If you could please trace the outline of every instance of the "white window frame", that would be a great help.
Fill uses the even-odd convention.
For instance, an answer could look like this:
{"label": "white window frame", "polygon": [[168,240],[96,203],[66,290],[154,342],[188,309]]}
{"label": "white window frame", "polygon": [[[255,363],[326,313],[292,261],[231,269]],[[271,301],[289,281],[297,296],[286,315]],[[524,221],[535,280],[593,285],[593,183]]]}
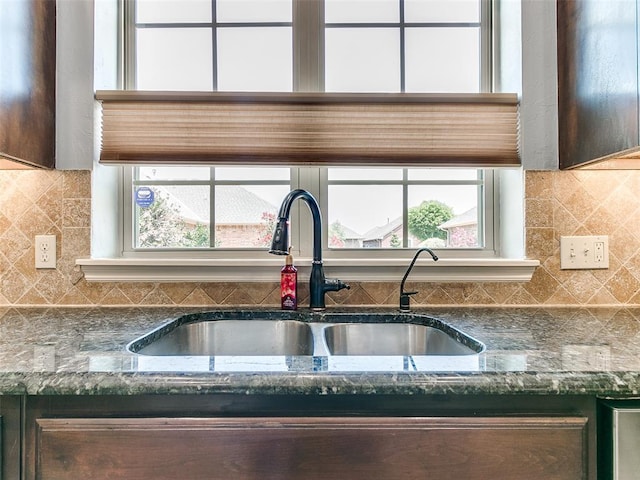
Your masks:
{"label": "white window frame", "polygon": [[[88,280],[174,281],[259,280],[276,280],[274,267],[282,263],[281,258],[268,255],[264,249],[214,249],[203,251],[179,250],[138,251],[124,246],[131,240],[131,234],[124,224],[132,225],[130,188],[131,172],[123,170],[120,175],[121,182],[120,218],[124,219],[119,236],[121,257],[117,259],[109,258],[79,260]],[[500,172],[487,169],[484,201],[486,222],[484,231],[487,248],[475,249],[448,249],[440,253],[441,259],[437,264],[432,262],[417,265],[412,275],[416,280],[469,281],[489,280],[498,281],[523,281],[529,279],[538,262],[503,257],[500,244],[501,240],[499,214],[499,181],[493,181]],[[400,278],[415,249],[326,249],[326,231],[323,241],[325,266],[328,274],[335,274],[352,281],[391,281]],[[324,225],[327,225],[326,169],[322,168],[292,169],[291,188],[305,188],[319,198]],[[292,244],[300,246],[295,253],[303,275],[309,267],[311,259],[311,234],[310,217],[304,208],[296,208],[292,216],[292,224],[300,227],[292,229]],[[294,76],[294,88],[321,91],[323,74],[316,75],[316,80],[307,78],[298,72]],[[490,62],[492,40],[490,28],[485,28],[482,35],[484,62]],[[482,21],[484,25],[491,25],[490,0],[482,0]],[[488,71],[482,78],[484,88],[489,89],[493,77]],[[312,50],[320,48],[307,40],[302,43]],[[133,61],[130,55],[125,59],[130,68]],[[310,70],[323,68],[311,62]]]}

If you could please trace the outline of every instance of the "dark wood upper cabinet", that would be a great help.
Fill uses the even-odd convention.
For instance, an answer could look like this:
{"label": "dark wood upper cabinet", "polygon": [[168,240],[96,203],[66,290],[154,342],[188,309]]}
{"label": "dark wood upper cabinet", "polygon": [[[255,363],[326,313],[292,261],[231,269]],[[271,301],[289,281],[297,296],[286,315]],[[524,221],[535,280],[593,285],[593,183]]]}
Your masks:
{"label": "dark wood upper cabinet", "polygon": [[55,164],[55,90],[56,68],[56,0],[1,0],[0,6],[0,169],[41,167],[53,168]]}
{"label": "dark wood upper cabinet", "polygon": [[[595,160],[621,152],[627,153],[640,145],[639,127],[638,82],[638,26],[637,21],[638,5],[636,0],[557,0],[558,66],[559,167],[563,169],[586,165],[601,165],[595,168],[608,168],[603,164],[591,163]],[[640,168],[640,159],[635,161],[618,163],[615,168]]]}

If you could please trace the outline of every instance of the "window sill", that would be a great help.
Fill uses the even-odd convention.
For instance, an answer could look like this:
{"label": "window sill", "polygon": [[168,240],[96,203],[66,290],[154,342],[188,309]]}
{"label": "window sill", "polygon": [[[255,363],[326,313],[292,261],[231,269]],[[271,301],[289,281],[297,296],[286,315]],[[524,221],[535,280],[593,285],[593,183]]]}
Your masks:
{"label": "window sill", "polygon": [[[260,282],[279,281],[279,272],[284,263],[284,258],[258,260],[222,259],[183,259],[149,258],[141,259],[121,258],[117,259],[103,258],[77,259],[76,264],[81,267],[88,282]],[[411,274],[411,281],[442,282],[528,282],[540,261],[525,259],[441,259],[437,262],[426,260],[415,265]],[[400,281],[410,262],[396,260],[328,259],[324,261],[325,273],[328,277],[337,277],[344,281],[365,282]],[[296,259],[296,266],[303,277],[308,276],[311,263],[309,259]]]}

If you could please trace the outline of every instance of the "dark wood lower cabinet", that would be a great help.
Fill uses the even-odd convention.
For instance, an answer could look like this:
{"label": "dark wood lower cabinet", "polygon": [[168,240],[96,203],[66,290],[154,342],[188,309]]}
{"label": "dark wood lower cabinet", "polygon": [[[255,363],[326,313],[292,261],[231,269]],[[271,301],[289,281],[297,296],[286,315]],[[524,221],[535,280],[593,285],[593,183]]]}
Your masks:
{"label": "dark wood lower cabinet", "polygon": [[22,476],[8,476],[10,480],[130,479],[213,480],[320,480],[334,479],[355,480],[450,480],[596,480],[596,398],[587,396],[375,395],[256,395],[219,394],[213,395],[165,395],[27,396],[23,400]]}
{"label": "dark wood lower cabinet", "polygon": [[389,417],[350,418],[346,417],[252,418],[41,418],[37,420],[36,443],[36,478],[41,480],[86,479],[194,479],[223,480],[293,479],[406,480],[431,478],[478,480],[520,479],[571,480],[586,478],[586,418],[580,417],[432,417],[393,418]]}
{"label": "dark wood lower cabinet", "polygon": [[15,480],[21,478],[21,470],[22,438],[21,434],[22,422],[22,404],[21,397],[17,396],[4,396],[0,395],[0,480]]}

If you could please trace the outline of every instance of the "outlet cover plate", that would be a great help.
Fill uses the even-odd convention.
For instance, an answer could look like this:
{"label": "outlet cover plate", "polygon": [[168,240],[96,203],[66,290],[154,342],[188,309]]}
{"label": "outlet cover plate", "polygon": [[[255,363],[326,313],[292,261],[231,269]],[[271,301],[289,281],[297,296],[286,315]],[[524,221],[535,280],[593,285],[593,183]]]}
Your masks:
{"label": "outlet cover plate", "polygon": [[56,269],[56,235],[35,235],[35,269]]}
{"label": "outlet cover plate", "polygon": [[561,236],[560,241],[560,251],[561,269],[609,269],[609,248],[607,235],[599,235],[597,236]]}

